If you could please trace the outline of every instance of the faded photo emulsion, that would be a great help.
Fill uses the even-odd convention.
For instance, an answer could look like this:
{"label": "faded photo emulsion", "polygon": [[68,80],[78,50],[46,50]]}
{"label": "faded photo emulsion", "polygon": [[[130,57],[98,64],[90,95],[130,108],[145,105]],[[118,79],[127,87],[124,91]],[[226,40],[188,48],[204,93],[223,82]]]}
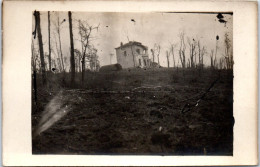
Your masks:
{"label": "faded photo emulsion", "polygon": [[125,155],[233,155],[233,127],[235,122],[233,114],[233,13],[217,12],[211,13],[145,12],[134,13],[120,12],[77,12],[33,11],[32,16],[31,59],[31,102],[32,106],[31,115],[32,154]]}

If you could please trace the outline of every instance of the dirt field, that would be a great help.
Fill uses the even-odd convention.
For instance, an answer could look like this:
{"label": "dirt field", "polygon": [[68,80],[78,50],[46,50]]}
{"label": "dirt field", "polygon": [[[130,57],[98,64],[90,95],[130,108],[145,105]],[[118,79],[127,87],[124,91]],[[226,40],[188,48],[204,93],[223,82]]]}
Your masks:
{"label": "dirt field", "polygon": [[[127,154],[194,155],[233,155],[233,76],[232,71],[228,71],[224,70],[220,71],[207,69],[200,72],[191,70],[171,69],[163,68],[161,69],[136,69],[105,73],[86,73],[86,81],[83,87],[72,88],[66,88],[66,83],[70,79],[61,82],[54,78],[52,90],[43,88],[38,84],[38,96],[37,105],[32,101],[32,128],[34,133],[37,128],[40,121],[48,111],[54,108],[48,108],[52,103],[56,105],[59,103],[59,109],[64,108],[64,114],[56,113],[61,117],[55,117],[55,113],[51,115],[58,121],[44,131],[39,134],[34,136],[32,142],[32,154]],[[207,93],[207,88],[212,87]]]}

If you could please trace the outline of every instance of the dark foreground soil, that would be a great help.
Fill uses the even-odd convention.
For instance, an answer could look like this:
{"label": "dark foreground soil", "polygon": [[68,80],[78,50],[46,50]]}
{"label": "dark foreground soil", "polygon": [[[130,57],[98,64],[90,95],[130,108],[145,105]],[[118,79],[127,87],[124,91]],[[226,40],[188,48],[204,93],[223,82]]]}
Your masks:
{"label": "dark foreground soil", "polygon": [[[32,125],[33,133],[37,130],[40,121],[49,110],[53,109],[50,104],[59,105],[59,109],[63,109],[66,114],[60,115],[59,111],[52,115],[57,121],[44,131],[39,134],[33,135],[32,144],[32,150],[33,154],[120,154],[187,155],[233,155],[233,76],[232,71],[228,71],[204,70],[201,72],[189,70],[163,69],[135,69],[107,73],[90,73],[86,74],[86,81],[82,87],[74,88],[66,88],[66,86],[57,87],[49,89],[38,85],[37,100],[37,105],[32,98]],[[54,79],[52,81],[59,85],[62,85]],[[207,88],[212,87],[207,93]],[[56,101],[52,100],[56,97]]]}

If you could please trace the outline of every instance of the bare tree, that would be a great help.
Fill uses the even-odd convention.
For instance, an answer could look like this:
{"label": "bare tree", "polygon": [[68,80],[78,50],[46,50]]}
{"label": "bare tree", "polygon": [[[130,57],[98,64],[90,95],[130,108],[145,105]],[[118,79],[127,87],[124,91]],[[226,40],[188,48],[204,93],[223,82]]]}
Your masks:
{"label": "bare tree", "polygon": [[[32,70],[36,72],[37,70],[37,65],[40,65],[40,61],[38,55],[39,57],[39,53],[36,49],[34,45],[34,41],[32,37],[31,49],[32,59],[31,61],[32,65]],[[39,68],[40,70],[40,67]]]}
{"label": "bare tree", "polygon": [[199,63],[198,61],[198,67],[202,69],[203,69],[204,63],[204,56],[206,53],[206,49],[204,45],[201,49],[201,47],[199,39],[197,43],[198,47],[197,46],[198,50],[198,59]]}
{"label": "bare tree", "polygon": [[195,68],[194,56],[195,58],[196,56],[196,50],[195,52],[196,46],[196,41],[193,39],[191,42],[189,38],[187,38],[188,44],[189,44],[190,56],[190,66],[191,68]]}
{"label": "bare tree", "polygon": [[85,61],[87,49],[89,48],[90,40],[94,38],[91,36],[92,31],[96,29],[98,32],[98,27],[100,26],[90,26],[87,22],[83,22],[80,20],[78,20],[78,26],[79,30],[80,40],[82,47],[82,82],[84,82],[85,68]]}
{"label": "bare tree", "polygon": [[176,62],[174,52],[177,45],[178,44],[171,44],[170,47],[170,51],[169,55],[171,52],[173,59],[173,67],[176,67]]}
{"label": "bare tree", "polygon": [[197,45],[198,45],[197,49],[198,47],[198,58],[199,60],[198,67],[201,68],[201,49],[200,42],[199,39]]}
{"label": "bare tree", "polygon": [[219,68],[220,69],[224,69],[225,67],[225,59],[223,57],[219,59],[219,64],[218,62]]}
{"label": "bare tree", "polygon": [[185,68],[186,67],[186,63],[185,59],[186,59],[185,53],[186,49],[185,38],[185,33],[183,32],[182,31],[179,35],[180,41],[179,56],[181,62],[182,68]]}
{"label": "bare tree", "polygon": [[200,65],[203,70],[204,64],[204,56],[207,52],[205,46],[203,46],[201,52],[200,61]]}
{"label": "bare tree", "polygon": [[233,60],[233,52],[231,48],[231,39],[230,41],[229,37],[227,33],[225,33],[225,41],[224,39],[225,45],[225,53],[224,55],[226,67],[228,69],[233,69],[233,63],[234,65]]}
{"label": "bare tree", "polygon": [[45,67],[44,56],[43,44],[42,39],[41,29],[40,22],[40,13],[39,11],[35,11],[34,13],[35,19],[36,30],[38,34],[38,39],[40,54],[41,66],[41,70],[43,82],[44,86],[47,82],[46,77]]}
{"label": "bare tree", "polygon": [[55,53],[57,57],[57,62],[59,70],[59,71],[63,71],[61,60],[60,54],[61,56],[60,51],[61,50],[59,50],[56,38],[54,38],[55,42],[56,50],[56,54],[54,51],[54,55]]}
{"label": "bare tree", "polygon": [[217,58],[218,44],[219,37],[217,34],[216,39],[216,44],[215,55],[213,63],[215,68],[217,68]]}
{"label": "bare tree", "polygon": [[190,59],[188,58],[187,66],[185,67],[190,68],[191,66]]}
{"label": "bare tree", "polygon": [[87,58],[89,62],[90,70],[92,71],[96,71],[99,69],[97,69],[99,62],[98,60],[97,49],[93,47],[95,46],[91,45],[90,44],[88,51],[89,49],[87,56]]}
{"label": "bare tree", "polygon": [[75,65],[74,50],[73,36],[72,25],[72,14],[70,10],[68,13],[69,20],[69,24],[70,40],[70,50],[71,54],[70,58],[71,72],[71,84],[74,85],[75,79]]}
{"label": "bare tree", "polygon": [[46,72],[47,70],[49,67],[48,68],[49,65],[48,60],[49,62],[48,58],[49,60],[49,56],[47,52],[45,52],[44,57],[45,62],[45,66]]}
{"label": "bare tree", "polygon": [[170,52],[166,51],[167,64],[167,65],[169,69],[169,53]]}
{"label": "bare tree", "polygon": [[214,68],[214,49],[212,49],[211,52],[210,56],[211,68]]}
{"label": "bare tree", "polygon": [[57,14],[57,21],[58,22],[54,23],[57,34],[58,35],[59,47],[60,60],[61,62],[62,70],[65,71],[64,62],[63,54],[62,50],[61,41],[61,34],[60,36],[61,32],[61,28],[62,22],[63,24],[66,20],[67,19],[63,19],[61,22],[60,19],[59,14]]}
{"label": "bare tree", "polygon": [[49,71],[51,71],[51,46],[50,33],[50,11],[48,11],[48,35],[49,49]]}

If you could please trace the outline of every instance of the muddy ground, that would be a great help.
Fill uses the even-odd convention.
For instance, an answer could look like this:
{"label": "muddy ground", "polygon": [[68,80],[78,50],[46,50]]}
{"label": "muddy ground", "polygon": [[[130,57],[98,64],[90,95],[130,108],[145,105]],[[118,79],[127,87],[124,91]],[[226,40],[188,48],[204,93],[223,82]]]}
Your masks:
{"label": "muddy ground", "polygon": [[[188,155],[233,155],[233,76],[232,71],[222,70],[215,70],[205,69],[202,71],[174,69],[136,69],[105,73],[87,73],[85,84],[72,88],[68,88],[66,81],[59,82],[58,75],[52,77],[51,82],[55,85],[44,89],[40,84],[40,77],[38,80],[37,105],[32,98],[32,134],[37,129],[40,121],[48,109],[47,104],[56,97],[60,102],[62,107],[67,109],[65,114],[46,130],[37,135],[33,136],[32,143],[32,150],[33,154],[119,154]],[[212,86],[208,92],[207,89]]]}

